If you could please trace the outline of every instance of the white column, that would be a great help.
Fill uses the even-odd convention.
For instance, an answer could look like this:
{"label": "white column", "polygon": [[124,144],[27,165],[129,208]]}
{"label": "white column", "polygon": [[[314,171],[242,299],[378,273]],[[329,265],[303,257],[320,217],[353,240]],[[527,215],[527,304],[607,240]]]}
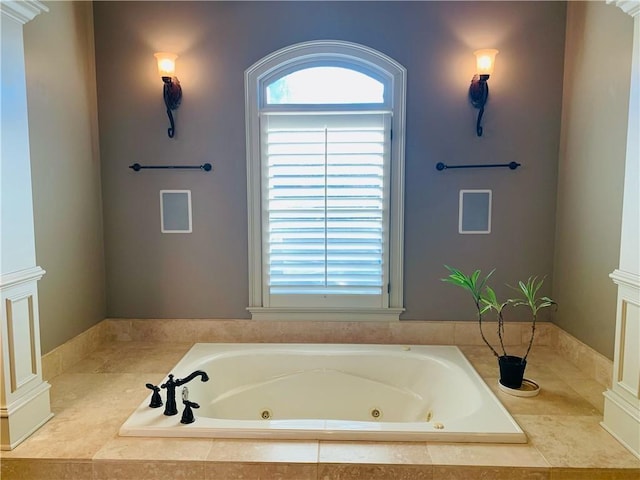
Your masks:
{"label": "white column", "polygon": [[640,2],[625,0],[609,0],[634,18],[633,50],[624,186],[620,260],[619,267],[610,276],[618,287],[615,345],[612,385],[605,393],[605,406],[602,426],[613,435],[633,453],[640,458],[640,233],[640,199],[639,195],[640,179]]}
{"label": "white column", "polygon": [[0,341],[1,362],[0,367],[0,449],[11,450],[52,417],[49,393],[50,385],[42,379],[37,287],[37,282],[45,272],[36,265],[28,126],[23,37],[23,25],[48,8],[38,1],[10,1],[0,0],[1,57],[0,124],[0,303],[1,320]]}

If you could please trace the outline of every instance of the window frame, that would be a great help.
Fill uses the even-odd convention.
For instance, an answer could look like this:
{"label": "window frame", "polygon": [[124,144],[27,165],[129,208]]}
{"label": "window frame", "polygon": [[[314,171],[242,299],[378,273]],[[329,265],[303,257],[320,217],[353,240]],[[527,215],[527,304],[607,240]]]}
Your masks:
{"label": "window frame", "polygon": [[[249,301],[248,309],[255,320],[344,320],[383,321],[398,320],[403,309],[404,182],[405,128],[406,96],[406,69],[393,59],[369,47],[349,42],[329,40],[322,40],[295,44],[267,55],[245,71],[245,102],[247,182]],[[323,307],[264,307],[263,288],[263,244],[261,142],[260,114],[264,112],[287,111],[324,111],[332,109],[332,105],[275,105],[266,103],[266,86],[277,79],[294,71],[321,65],[335,65],[359,71],[379,80],[385,84],[384,103],[375,105],[378,109],[392,111],[391,128],[392,134],[390,176],[389,221],[389,250],[387,258],[389,262],[388,305],[382,308]],[[370,109],[374,104],[362,105],[334,106],[340,110],[355,110]]]}

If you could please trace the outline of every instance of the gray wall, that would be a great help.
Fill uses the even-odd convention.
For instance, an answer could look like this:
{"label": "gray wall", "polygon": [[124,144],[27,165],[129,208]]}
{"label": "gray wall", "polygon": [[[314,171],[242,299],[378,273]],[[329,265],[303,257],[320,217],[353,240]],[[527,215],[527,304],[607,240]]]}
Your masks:
{"label": "gray wall", "polygon": [[559,171],[557,226],[553,295],[561,306],[557,313],[556,322],[562,328],[610,358],[613,356],[617,290],[609,275],[619,264],[622,200],[629,100],[633,30],[633,19],[617,7],[600,2],[569,2],[568,9],[563,104],[563,114]]}
{"label": "gray wall", "polygon": [[46,2],[50,12],[41,14],[24,26],[24,34],[33,197],[36,261],[47,273],[38,284],[41,345],[44,354],[104,319],[106,313],[100,172],[98,137],[92,4],[88,2]]}
{"label": "gray wall", "polygon": [[[316,39],[339,39],[365,44],[394,58],[408,69],[405,246],[405,319],[460,320],[473,318],[472,303],[461,292],[441,282],[445,263],[467,269],[497,267],[496,283],[511,282],[530,274],[552,274],[566,4],[553,2],[95,2],[94,13],[107,275],[107,316],[115,317],[166,318],[247,318],[247,225],[243,73],[250,65],[271,52],[294,43]],[[489,235],[458,235],[458,193],[461,188],[493,188],[493,232]],[[481,139],[475,136],[476,111],[467,100],[468,85],[474,70],[473,50],[487,46],[499,49],[484,122],[485,134]],[[177,134],[173,140],[166,137],[167,122],[153,52],[163,50],[178,53],[177,73],[185,93],[177,115]],[[192,189],[194,233],[160,235],[159,189]],[[213,173],[150,171],[135,173],[126,167],[135,162],[146,164],[214,163]],[[498,170],[435,171],[438,161],[454,164],[522,162],[518,171]]]}

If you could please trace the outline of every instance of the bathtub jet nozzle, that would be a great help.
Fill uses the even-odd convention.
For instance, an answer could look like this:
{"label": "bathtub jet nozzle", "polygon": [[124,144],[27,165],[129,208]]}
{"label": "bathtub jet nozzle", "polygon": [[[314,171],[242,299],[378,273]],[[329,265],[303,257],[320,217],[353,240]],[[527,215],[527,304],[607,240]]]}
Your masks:
{"label": "bathtub jet nozzle", "polygon": [[202,383],[208,381],[209,377],[205,371],[197,370],[182,379],[174,379],[173,374],[169,374],[167,382],[161,385],[161,388],[165,388],[167,391],[167,397],[165,406],[164,415],[169,416],[178,414],[178,409],[177,409],[175,392],[176,388],[189,382],[200,375]]}

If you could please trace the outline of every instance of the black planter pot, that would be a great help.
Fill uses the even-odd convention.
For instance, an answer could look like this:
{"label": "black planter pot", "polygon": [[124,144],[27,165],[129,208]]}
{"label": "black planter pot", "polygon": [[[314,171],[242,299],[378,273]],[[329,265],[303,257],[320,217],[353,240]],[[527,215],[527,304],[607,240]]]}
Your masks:
{"label": "black planter pot", "polygon": [[500,372],[500,382],[503,386],[514,389],[518,389],[521,388],[524,376],[524,372],[526,367],[526,360],[524,360],[520,357],[507,355],[498,357]]}

